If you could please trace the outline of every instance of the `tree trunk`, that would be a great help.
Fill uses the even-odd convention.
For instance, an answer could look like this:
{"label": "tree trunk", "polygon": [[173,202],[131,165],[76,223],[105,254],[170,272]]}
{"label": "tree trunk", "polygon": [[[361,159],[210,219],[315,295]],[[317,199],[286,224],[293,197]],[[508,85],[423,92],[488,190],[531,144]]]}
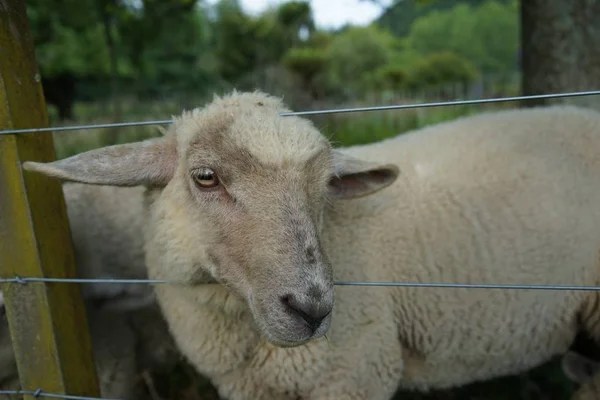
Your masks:
{"label": "tree trunk", "polygon": [[[521,0],[521,37],[522,71],[523,75],[522,90],[524,95],[534,95],[566,92],[596,90],[600,88],[600,0]],[[578,98],[578,102],[599,104],[600,100],[598,96]],[[552,103],[547,100],[531,100],[523,103],[522,106],[532,106]],[[564,101],[569,99],[561,99],[557,101]]]}
{"label": "tree trunk", "polygon": [[[112,116],[113,121],[120,121],[122,118],[122,111],[119,97],[117,93],[118,89],[118,71],[116,46],[112,30],[113,25],[114,11],[117,5],[115,0],[97,0],[97,2],[101,15],[106,43],[109,51],[110,69],[110,89],[109,100],[112,105]],[[119,128],[109,128],[105,133],[103,141],[103,145],[112,145],[117,144],[117,140],[119,132]]]}

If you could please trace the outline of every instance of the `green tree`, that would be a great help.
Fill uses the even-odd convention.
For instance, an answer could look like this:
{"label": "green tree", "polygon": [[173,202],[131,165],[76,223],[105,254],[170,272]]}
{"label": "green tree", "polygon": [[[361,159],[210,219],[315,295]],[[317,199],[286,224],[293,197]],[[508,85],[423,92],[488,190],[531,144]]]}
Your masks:
{"label": "green tree", "polygon": [[412,66],[408,73],[407,81],[408,87],[415,88],[432,85],[441,85],[451,83],[461,83],[465,84],[471,82],[477,77],[478,73],[477,69],[466,59],[450,51],[442,51],[444,52],[434,53],[425,57]]}
{"label": "green tree", "polygon": [[468,4],[457,4],[451,10],[434,11],[416,20],[411,27],[407,40],[412,48],[421,54],[426,55],[447,50],[451,51],[467,59],[483,72],[490,73],[509,73],[516,69],[516,61],[519,38],[518,19],[518,9],[515,0],[505,4],[492,0],[488,0],[478,6],[473,7]]}
{"label": "green tree", "polygon": [[335,90],[350,96],[362,93],[370,89],[371,77],[378,69],[390,63],[399,47],[397,39],[387,32],[374,26],[367,27],[350,27],[332,38],[327,50],[328,84]]}
{"label": "green tree", "polygon": [[48,103],[57,106],[60,119],[69,119],[73,117],[73,104],[76,93],[76,80],[92,77],[107,77],[109,72],[109,53],[106,45],[103,28],[93,0],[28,0],[27,5],[27,10],[36,50],[36,56],[40,71],[46,99]]}
{"label": "green tree", "polygon": [[141,8],[130,3],[123,4],[117,15],[120,35],[123,44],[125,56],[131,63],[133,69],[131,77],[144,83],[142,87],[137,88],[143,92],[157,92],[165,90],[179,90],[204,87],[215,75],[210,73],[212,54],[210,50],[210,39],[205,11],[196,0],[144,0]]}
{"label": "green tree", "polygon": [[311,47],[304,47],[302,48],[292,48],[286,54],[282,60],[282,64],[296,74],[300,78],[302,86],[306,88],[313,99],[318,99],[324,97],[325,93],[322,83],[323,74],[327,65],[327,55],[323,49]]}

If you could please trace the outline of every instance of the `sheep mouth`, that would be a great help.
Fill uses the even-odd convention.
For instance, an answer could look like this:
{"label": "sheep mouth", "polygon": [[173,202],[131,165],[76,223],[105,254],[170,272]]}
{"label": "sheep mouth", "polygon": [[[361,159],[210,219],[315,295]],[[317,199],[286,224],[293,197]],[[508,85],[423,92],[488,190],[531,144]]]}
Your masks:
{"label": "sheep mouth", "polygon": [[309,329],[303,324],[292,318],[292,324],[286,324],[283,326],[275,326],[270,322],[263,323],[263,329],[261,329],[266,340],[272,344],[284,348],[288,348],[301,346],[308,343],[321,338],[327,333],[331,324],[331,314],[329,314],[322,322],[318,328],[314,329]]}
{"label": "sheep mouth", "polygon": [[296,347],[318,339],[325,335],[330,328],[333,312],[333,304],[329,307],[309,304],[310,307],[303,307],[307,312],[302,311],[302,307],[298,307],[293,300],[288,300],[286,296],[270,296],[258,299],[254,297],[251,289],[247,295],[248,305],[259,332],[265,340],[278,347]]}

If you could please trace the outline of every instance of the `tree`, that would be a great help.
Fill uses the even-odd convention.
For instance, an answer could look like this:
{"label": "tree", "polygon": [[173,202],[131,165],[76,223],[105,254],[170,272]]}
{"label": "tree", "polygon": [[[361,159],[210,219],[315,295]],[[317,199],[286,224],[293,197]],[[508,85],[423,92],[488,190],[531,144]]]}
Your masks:
{"label": "tree", "polygon": [[69,119],[73,117],[72,107],[76,94],[76,80],[91,76],[108,76],[109,68],[109,54],[104,38],[103,29],[93,0],[29,0],[26,5],[36,49],[36,55],[42,79],[45,96],[48,103],[55,105],[58,109],[60,119]]}
{"label": "tree", "polygon": [[[532,95],[597,89],[600,85],[600,1],[576,0],[521,0],[522,45],[521,52],[523,79],[522,90],[524,95]],[[548,103],[542,100],[523,102],[523,106],[533,106]]]}
{"label": "tree", "polygon": [[312,98],[317,99],[323,97],[324,93],[318,78],[321,77],[327,66],[327,56],[323,49],[311,47],[302,47],[300,48],[293,48],[288,51],[282,60],[283,65],[295,73],[300,77],[303,86],[309,91]]}
{"label": "tree", "polygon": [[[409,34],[411,26],[414,22],[422,17],[430,14],[431,12],[449,10],[458,4],[465,4],[473,7],[480,4],[482,0],[396,0],[389,6],[375,22],[379,26],[387,29],[399,37],[403,37]],[[360,0],[363,1],[369,1],[377,4],[379,0]],[[501,3],[512,0],[497,0]]]}
{"label": "tree", "polygon": [[467,59],[484,73],[508,74],[515,70],[517,66],[518,32],[518,12],[517,5],[515,0],[504,4],[494,0],[488,0],[473,8],[468,3],[458,4],[448,10],[434,11],[416,20],[412,25],[407,39],[411,47],[420,54],[427,55],[444,51],[451,51]]}
{"label": "tree", "polygon": [[413,88],[431,85],[441,85],[451,83],[460,83],[465,84],[471,82],[477,77],[478,73],[477,69],[466,59],[450,51],[442,51],[444,52],[434,53],[420,60],[409,70],[408,81],[408,85]]}
{"label": "tree", "polygon": [[365,92],[370,89],[369,85],[372,79],[372,75],[380,68],[391,62],[400,44],[395,37],[386,31],[373,25],[368,27],[350,27],[333,37],[327,49],[328,81],[330,85],[338,91],[349,96]]}

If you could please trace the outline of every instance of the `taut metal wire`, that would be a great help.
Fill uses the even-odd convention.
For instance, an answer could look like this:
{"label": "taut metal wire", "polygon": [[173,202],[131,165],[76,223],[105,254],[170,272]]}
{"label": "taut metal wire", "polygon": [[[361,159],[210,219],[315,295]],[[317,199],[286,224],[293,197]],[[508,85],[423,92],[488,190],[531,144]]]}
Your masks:
{"label": "taut metal wire", "polygon": [[[320,110],[292,112],[281,113],[280,116],[293,116],[331,114],[344,113],[410,109],[417,108],[452,106],[493,103],[540,99],[546,99],[600,95],[600,90],[587,91],[536,95],[507,97],[483,99],[467,100],[460,100],[444,102],[435,102],[427,103],[364,107]],[[87,129],[95,129],[125,127],[156,125],[164,125],[171,124],[173,120],[157,120],[153,121],[144,121],[82,125],[55,127],[0,130],[0,135],[68,131]]]}
{"label": "taut metal wire", "polygon": [[[385,282],[335,281],[333,285],[340,286],[364,286],[387,287],[422,287],[445,288],[487,289],[539,290],[571,290],[594,291],[600,291],[600,286],[560,285],[533,285],[501,284],[459,283],[433,283],[411,282]],[[116,284],[182,284],[181,282],[165,280],[149,279],[118,279],[106,278],[100,279],[78,278],[21,277],[16,276],[13,278],[4,278],[0,279],[0,283],[13,283],[22,284],[46,282],[47,283],[81,283]],[[218,284],[216,283],[205,283],[208,284]]]}
{"label": "taut metal wire", "polygon": [[53,398],[57,399],[78,400],[121,400],[119,399],[111,399],[105,398],[89,397],[72,395],[68,395],[53,393],[46,392],[40,389],[34,390],[0,390],[0,395],[27,395],[31,396],[35,398]]}

